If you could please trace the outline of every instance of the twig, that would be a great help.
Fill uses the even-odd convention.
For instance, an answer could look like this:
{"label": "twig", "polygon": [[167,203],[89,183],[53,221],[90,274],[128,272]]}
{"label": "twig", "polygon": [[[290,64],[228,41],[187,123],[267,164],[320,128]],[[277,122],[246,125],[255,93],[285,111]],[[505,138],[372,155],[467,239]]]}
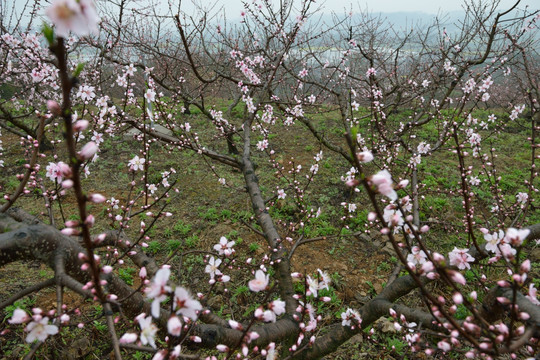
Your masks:
{"label": "twig", "polygon": [[30,162],[27,170],[25,174],[18,187],[13,195],[9,197],[8,201],[0,208],[0,212],[4,212],[10,208],[15,202],[18,198],[23,193],[31,174],[35,171],[35,167],[39,153],[39,145],[41,141],[43,133],[45,123],[43,118],[40,118],[39,130],[38,131],[37,141],[33,143],[34,149]]}
{"label": "twig", "polygon": [[8,299],[0,303],[0,309],[2,309],[12,304],[21,298],[34,292],[36,292],[44,288],[51,286],[55,284],[55,278],[51,278],[47,280],[46,280],[35,285],[24,289],[12,296]]}
{"label": "twig", "polygon": [[34,343],[31,348],[29,352],[27,353],[23,359],[24,360],[31,360],[37,351],[41,346],[44,342],[40,341]]}
{"label": "twig", "polygon": [[47,193],[47,191],[43,185],[41,185],[42,194],[45,202],[45,206],[47,209],[48,214],[51,226],[56,227],[55,222],[52,206],[51,202],[50,202],[48,197],[46,193]]}
{"label": "twig", "polygon": [[106,317],[106,318],[110,336],[111,334],[111,339],[114,351],[115,359],[117,360],[121,360],[122,358],[120,350],[119,343],[115,329],[114,322],[112,315],[113,314],[110,303],[104,303],[103,305],[104,309],[104,313]]}

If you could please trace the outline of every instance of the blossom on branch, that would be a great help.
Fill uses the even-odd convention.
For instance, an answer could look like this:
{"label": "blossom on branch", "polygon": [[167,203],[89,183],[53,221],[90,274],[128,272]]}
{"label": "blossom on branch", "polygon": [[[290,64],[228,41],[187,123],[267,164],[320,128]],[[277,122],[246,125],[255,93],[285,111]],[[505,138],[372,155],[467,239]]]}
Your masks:
{"label": "blossom on branch", "polygon": [[41,317],[41,315],[34,315],[34,320],[27,325],[26,329],[29,333],[26,339],[27,342],[30,343],[34,342],[36,340],[41,341],[45,341],[49,335],[54,335],[58,333],[58,327],[55,325],[49,325],[49,317]]}
{"label": "blossom on branch", "polygon": [[451,265],[456,266],[461,270],[468,269],[470,269],[470,265],[469,263],[474,261],[476,259],[469,254],[468,253],[468,249],[459,249],[455,247],[454,247],[453,251],[449,253],[449,260]]}
{"label": "blossom on branch", "polygon": [[148,89],[145,94],[144,96],[148,102],[152,102],[156,100],[155,99],[156,92],[151,89]]}
{"label": "blossom on branch", "polygon": [[427,257],[426,253],[417,246],[413,246],[411,250],[411,252],[407,257],[407,261],[408,263],[412,263],[414,265],[421,265],[427,262]]}
{"label": "blossom on branch", "polygon": [[235,245],[235,241],[228,241],[226,237],[222,236],[220,239],[219,243],[214,245],[214,250],[218,252],[219,255],[223,255],[227,256],[231,255],[234,251],[233,246]]}
{"label": "blossom on branch", "polygon": [[152,316],[145,317],[144,313],[137,317],[137,322],[138,320],[141,330],[140,339],[143,346],[148,344],[154,348],[156,348],[155,339],[156,334],[158,330],[157,326],[152,323]]}
{"label": "blossom on branch", "polygon": [[122,344],[127,344],[132,343],[136,341],[138,337],[138,335],[134,333],[126,333],[119,339],[119,343]]}
{"label": "blossom on branch", "polygon": [[54,0],[51,5],[46,11],[46,14],[55,26],[55,30],[58,35],[65,38],[69,36],[70,31],[79,36],[84,36],[98,32],[98,26],[100,19],[97,14],[95,6],[92,0]]}
{"label": "blossom on branch", "polygon": [[362,321],[361,317],[358,312],[350,308],[349,307],[346,311],[341,313],[342,322],[342,326],[347,326],[353,328],[356,324],[360,325]]}
{"label": "blossom on branch", "polygon": [[20,324],[26,322],[30,318],[27,313],[23,310],[19,308],[18,308],[16,309],[15,309],[11,318],[11,319],[7,321],[11,324]]}
{"label": "blossom on branch", "polygon": [[397,199],[397,194],[392,185],[392,179],[390,173],[386,170],[382,170],[377,173],[370,178],[370,183],[376,186],[378,192],[388,197],[393,201]]}
{"label": "blossom on branch", "polygon": [[219,275],[218,276],[222,274],[220,270],[218,269],[220,265],[222,262],[222,260],[218,258],[218,259],[212,256],[209,260],[207,266],[206,264],[205,273],[211,274],[210,275],[211,280],[214,280],[215,275]]}
{"label": "blossom on branch", "polygon": [[129,166],[131,170],[135,171],[140,170],[144,170],[144,166],[145,160],[144,158],[138,158],[140,157],[136,155],[135,157],[128,162],[128,166]]}
{"label": "blossom on branch", "polygon": [[251,291],[258,292],[266,289],[267,286],[269,281],[269,275],[267,275],[261,270],[257,270],[255,274],[255,279],[250,280],[248,284],[249,287]]}
{"label": "blossom on branch", "polygon": [[145,289],[146,296],[153,300],[151,308],[152,315],[157,318],[160,312],[160,303],[164,301],[171,289],[167,284],[168,280],[170,276],[170,269],[165,267],[159,270],[158,270],[150,286]]}
{"label": "blossom on branch", "polygon": [[199,301],[193,299],[187,290],[182,287],[177,287],[175,290],[173,304],[173,309],[176,310],[176,314],[181,314],[189,318],[194,321],[196,320],[198,316],[197,312],[202,310],[202,306]]}

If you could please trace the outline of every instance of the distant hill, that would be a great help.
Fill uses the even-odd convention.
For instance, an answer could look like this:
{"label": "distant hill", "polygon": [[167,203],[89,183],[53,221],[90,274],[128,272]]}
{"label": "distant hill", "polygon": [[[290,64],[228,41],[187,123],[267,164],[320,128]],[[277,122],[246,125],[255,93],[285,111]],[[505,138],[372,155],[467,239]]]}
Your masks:
{"label": "distant hill", "polygon": [[[405,30],[410,29],[413,27],[426,26],[432,24],[437,17],[443,26],[447,26],[449,32],[454,28],[453,24],[459,21],[464,16],[465,12],[461,11],[452,11],[454,12],[443,13],[439,15],[431,14],[420,12],[375,12],[371,13],[372,18],[379,16],[389,24],[393,25],[395,29],[399,30],[400,29]],[[343,15],[322,14],[318,19],[327,24],[331,24],[335,22],[336,18],[343,18]],[[361,19],[363,15],[359,14],[353,14],[354,22],[358,23]]]}

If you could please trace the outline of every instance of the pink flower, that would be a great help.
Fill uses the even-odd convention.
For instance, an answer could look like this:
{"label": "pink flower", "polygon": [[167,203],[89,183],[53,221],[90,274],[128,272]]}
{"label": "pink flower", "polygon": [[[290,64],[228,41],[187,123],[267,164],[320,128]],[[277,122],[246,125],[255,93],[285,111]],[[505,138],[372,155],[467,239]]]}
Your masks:
{"label": "pink flower", "polygon": [[55,116],[60,116],[61,114],[61,108],[57,101],[52,100],[48,100],[47,103],[47,107],[51,113],[52,114]]}
{"label": "pink flower", "polygon": [[95,142],[91,141],[86,144],[83,147],[79,153],[79,156],[81,160],[87,160],[93,157],[94,155],[99,149],[98,145]]}
{"label": "pink flower", "polygon": [[365,151],[361,152],[356,155],[358,159],[361,163],[366,163],[371,162],[374,158],[373,154],[369,151]]}
{"label": "pink flower", "polygon": [[540,305],[540,302],[537,297],[537,290],[534,285],[534,283],[531,283],[529,287],[529,291],[527,296],[526,296],[532,303],[536,305]]}
{"label": "pink flower", "polygon": [[341,313],[342,322],[342,326],[345,326],[352,327],[358,324],[361,324],[362,320],[358,312],[352,309],[348,308],[346,311]]}
{"label": "pink flower", "polygon": [[136,155],[135,157],[128,162],[128,166],[129,166],[131,170],[135,171],[140,170],[144,170],[144,168],[145,158],[138,158],[140,157]]}
{"label": "pink flower", "polygon": [[232,254],[234,250],[231,248],[235,245],[235,241],[228,241],[226,237],[222,236],[218,244],[215,244],[213,248],[220,254],[218,255],[224,255],[228,256]]}
{"label": "pink flower", "polygon": [[520,268],[520,272],[523,273],[527,273],[529,272],[531,268],[531,264],[529,259],[527,259],[521,264]]}
{"label": "pink flower", "polygon": [[182,323],[178,317],[173,315],[168,321],[167,325],[168,331],[171,335],[175,336],[179,336],[181,332],[182,328]]}
{"label": "pink flower", "polygon": [[60,163],[56,164],[57,163],[50,162],[48,166],[46,168],[46,177],[48,177],[51,181],[55,181],[62,182],[63,176],[60,165]]}
{"label": "pink flower", "polygon": [[147,272],[146,267],[142,266],[144,267],[141,267],[139,274],[139,276],[141,279],[145,279],[147,276]]}
{"label": "pink flower", "polygon": [[504,243],[500,245],[499,246],[500,252],[506,259],[511,260],[513,259],[517,252],[517,250],[513,248],[510,244]]}
{"label": "pink flower", "polygon": [[175,359],[180,356],[181,352],[181,345],[177,345],[173,350],[170,355],[171,357],[171,359]]}
{"label": "pink flower", "polygon": [[504,239],[506,243],[509,243],[515,246],[518,246],[522,244],[524,239],[529,235],[530,231],[529,229],[521,229],[509,228],[506,232],[505,238]]}
{"label": "pink flower", "polygon": [[222,352],[226,352],[229,351],[229,347],[225,345],[221,344],[218,344],[216,347],[218,351]]}
{"label": "pink flower", "polygon": [[410,253],[407,257],[407,262],[409,262],[415,265],[421,265],[425,263],[426,263],[427,257],[426,253],[417,246],[413,246],[411,254]]}
{"label": "pink flower", "polygon": [[152,102],[155,101],[155,97],[156,93],[152,89],[148,89],[144,96],[148,102]]}
{"label": "pink flower", "polygon": [[285,307],[286,303],[283,301],[279,299],[272,301],[269,306],[270,309],[274,312],[276,316],[278,316],[284,313],[285,313]]}
{"label": "pink flower", "polygon": [[48,325],[49,319],[48,317],[41,318],[40,314],[34,316],[34,321],[30,322],[26,328],[29,333],[26,339],[27,342],[30,343],[34,342],[36,340],[40,341],[44,341],[49,335],[54,335],[58,333],[58,327],[54,325]]}
{"label": "pink flower", "polygon": [[404,220],[401,212],[397,208],[396,210],[394,205],[390,205],[386,207],[385,207],[383,215],[383,217],[388,226],[393,228],[394,227],[398,227],[403,225],[404,224]]}
{"label": "pink flower", "polygon": [[106,201],[106,199],[103,195],[96,193],[92,194],[91,193],[88,197],[88,201],[95,203],[102,203]]}
{"label": "pink flower", "polygon": [[455,282],[459,284],[464,285],[466,284],[466,280],[465,278],[460,272],[452,270],[448,270],[448,273],[451,279]]}
{"label": "pink flower", "polygon": [[268,322],[275,322],[276,320],[276,315],[273,311],[269,310],[265,310],[262,315],[262,317],[263,321]]}
{"label": "pink flower", "polygon": [[[103,142],[104,142],[103,135],[104,134],[99,133],[95,131],[94,130],[91,140],[95,141],[98,146]],[[85,120],[80,120],[83,121]]]}
{"label": "pink flower", "polygon": [[152,323],[152,316],[144,317],[144,314],[142,314],[137,317],[137,319],[141,328],[140,340],[143,345],[147,345],[148,344],[154,348],[156,348],[155,339],[156,334],[158,330],[157,326]]}
{"label": "pink flower", "polygon": [[176,310],[176,314],[181,314],[189,318],[194,321],[196,320],[198,316],[197,312],[202,310],[202,306],[199,301],[193,299],[187,290],[182,287],[176,287],[174,295],[173,309]]}
{"label": "pink flower", "polygon": [[77,97],[79,97],[84,101],[88,101],[94,99],[95,95],[95,87],[92,86],[82,85],[78,88]]}
{"label": "pink flower", "polygon": [[66,314],[62,314],[60,317],[60,321],[64,324],[67,324],[70,320],[70,316]]}
{"label": "pink flower", "polygon": [[228,322],[230,327],[233,329],[239,330],[243,330],[243,325],[238,322],[234,320],[229,320]]}
{"label": "pink flower", "polygon": [[[80,132],[87,129],[89,125],[89,122],[86,120],[82,119],[77,121],[73,124],[73,128],[75,132]],[[93,137],[92,140],[95,140]],[[99,141],[98,144],[99,146]]]}
{"label": "pink flower", "polygon": [[518,203],[525,204],[527,202],[528,198],[528,194],[523,192],[519,192],[516,196],[517,200]]}
{"label": "pink flower", "polygon": [[125,333],[119,340],[120,343],[123,344],[127,344],[132,343],[136,341],[138,337],[138,335],[134,333]]}
{"label": "pink flower", "polygon": [[269,275],[267,275],[261,270],[257,270],[255,274],[255,279],[250,280],[248,284],[249,287],[251,291],[258,292],[266,289],[267,286],[269,281]]}
{"label": "pink flower", "polygon": [[152,360],[165,360],[166,358],[167,352],[166,350],[162,350],[157,352],[156,352],[154,356],[153,355]]}
{"label": "pink flower", "polygon": [[307,281],[309,288],[309,292],[315,297],[319,296],[318,295],[318,291],[324,289],[325,287],[328,291],[329,287],[330,279],[328,275],[324,272],[319,269],[318,270],[319,274],[319,278],[316,277],[312,278],[312,277],[308,275],[307,277]]}
{"label": "pink flower", "polygon": [[470,265],[469,262],[472,262],[476,259],[469,254],[468,253],[468,249],[459,249],[455,247],[454,247],[453,251],[449,253],[449,260],[451,265],[456,266],[461,270],[466,269],[470,269]]}
{"label": "pink flower", "polygon": [[377,173],[370,178],[370,182],[377,187],[377,191],[382,194],[389,198],[393,201],[397,199],[397,194],[392,185],[392,181],[390,173],[386,170],[382,170]]}
{"label": "pink flower", "polygon": [[377,73],[376,69],[372,68],[369,68],[366,73],[366,77],[368,77],[368,78],[377,74]]}
{"label": "pink flower", "polygon": [[46,9],[46,14],[55,26],[55,30],[58,35],[62,37],[68,37],[70,30],[79,36],[85,36],[98,31],[98,25],[100,20],[92,0],[54,0],[51,6]]}
{"label": "pink flower", "polygon": [[13,315],[10,320],[7,321],[11,324],[20,324],[25,322],[30,319],[30,318],[26,312],[24,310],[17,308],[13,313]]}
{"label": "pink flower", "polygon": [[[275,343],[273,342],[269,344],[266,350],[266,360],[276,360]],[[264,355],[263,353],[262,355]]]}
{"label": "pink flower", "polygon": [[451,346],[448,342],[444,341],[440,341],[439,343],[438,341],[437,347],[442,350],[446,352],[450,351],[451,350]]}
{"label": "pink flower", "polygon": [[499,252],[498,245],[500,242],[504,237],[504,232],[500,229],[499,232],[495,232],[491,234],[488,232],[484,234],[484,238],[486,241],[485,249],[490,252],[498,254]]}
{"label": "pink flower", "polygon": [[153,316],[157,318],[160,312],[160,303],[166,299],[168,293],[172,290],[167,284],[168,280],[170,276],[170,268],[162,268],[158,270],[150,286],[145,289],[146,296],[149,298],[154,299],[152,303],[151,310]]}
{"label": "pink flower", "polygon": [[205,273],[209,273],[210,275],[211,280],[213,280],[216,274],[218,276],[222,274],[220,270],[218,269],[223,260],[219,259],[217,259],[212,256],[209,260],[207,266],[206,264]]}

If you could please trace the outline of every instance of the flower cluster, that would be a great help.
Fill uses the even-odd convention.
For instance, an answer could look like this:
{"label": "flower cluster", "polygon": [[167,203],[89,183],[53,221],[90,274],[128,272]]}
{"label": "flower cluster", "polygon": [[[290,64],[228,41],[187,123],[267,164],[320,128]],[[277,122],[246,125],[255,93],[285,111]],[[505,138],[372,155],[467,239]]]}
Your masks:
{"label": "flower cluster", "polygon": [[25,329],[28,333],[26,340],[28,343],[32,343],[37,340],[41,342],[45,341],[49,335],[56,335],[59,331],[58,326],[49,324],[49,317],[42,315],[42,310],[38,308],[33,308],[33,316],[30,318],[24,310],[18,308],[14,310],[13,315],[9,321],[12,324],[21,324],[26,322],[31,319]]}
{"label": "flower cluster", "polygon": [[356,311],[348,307],[346,311],[341,313],[342,325],[342,326],[346,326],[351,327],[352,330],[356,327],[354,326],[359,326],[362,322],[362,320],[360,314]]}
{"label": "flower cluster", "polygon": [[[172,305],[173,313],[167,323],[168,333],[174,336],[179,336],[182,330],[183,322],[190,321],[196,321],[202,308],[202,306],[198,300],[193,299],[189,291],[179,285],[173,291],[172,287],[167,285],[171,274],[169,268],[165,266],[156,272],[155,277],[144,291],[147,298],[152,299],[151,316],[147,316],[143,313],[138,315],[136,319],[140,326],[141,332],[139,336],[134,333],[125,333],[120,340],[121,343],[131,343],[136,341],[138,337],[143,345],[148,344],[156,349],[155,339],[158,329],[152,322],[152,317],[157,318],[160,316],[160,306],[168,297],[172,295]],[[183,316],[182,320],[179,316]]]}

